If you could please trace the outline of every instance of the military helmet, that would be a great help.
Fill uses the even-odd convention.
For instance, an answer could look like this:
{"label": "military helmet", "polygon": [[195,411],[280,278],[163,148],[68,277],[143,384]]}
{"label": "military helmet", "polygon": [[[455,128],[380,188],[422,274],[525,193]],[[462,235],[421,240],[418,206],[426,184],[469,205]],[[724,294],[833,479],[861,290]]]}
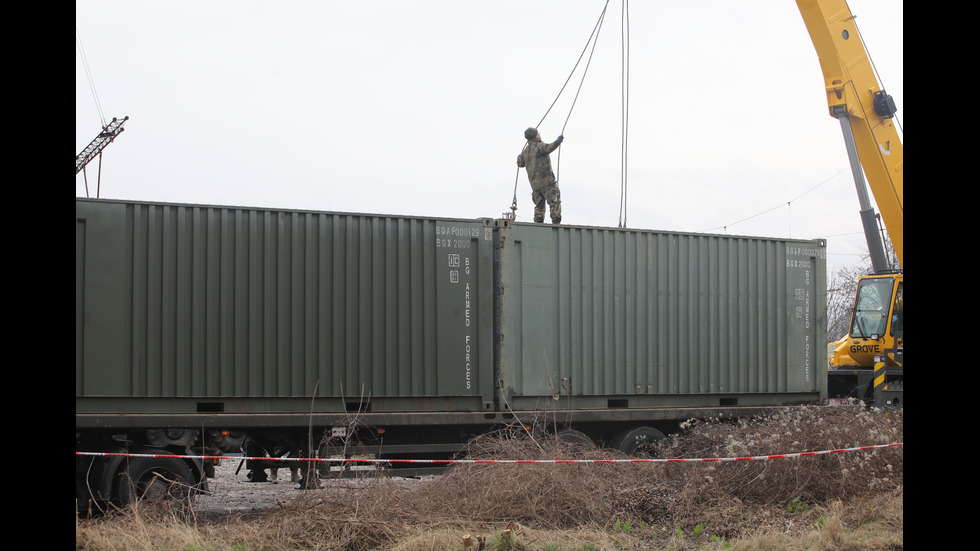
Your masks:
{"label": "military helmet", "polygon": [[538,133],[537,129],[533,127],[528,127],[524,132],[524,136],[526,140],[530,140],[534,139],[537,135]]}

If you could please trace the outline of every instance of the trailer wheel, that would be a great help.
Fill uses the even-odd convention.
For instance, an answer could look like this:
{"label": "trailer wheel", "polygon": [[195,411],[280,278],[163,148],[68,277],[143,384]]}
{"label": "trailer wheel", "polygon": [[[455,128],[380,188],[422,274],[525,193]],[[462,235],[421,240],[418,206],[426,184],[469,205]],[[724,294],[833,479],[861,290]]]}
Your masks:
{"label": "trailer wheel", "polygon": [[645,426],[641,426],[622,433],[613,442],[613,447],[627,455],[636,455],[640,453],[649,452],[656,442],[665,439],[665,435],[660,431],[654,428]]}
{"label": "trailer wheel", "polygon": [[246,435],[244,432],[236,431],[223,431],[213,430],[207,432],[207,440],[209,444],[226,453],[237,453],[243,451],[243,446]]}
{"label": "trailer wheel", "polygon": [[573,429],[562,429],[556,435],[556,439],[560,442],[577,446],[581,446],[591,448],[595,448],[596,446],[592,439],[580,431]]}
{"label": "trailer wheel", "polygon": [[184,428],[166,428],[164,429],[153,429],[147,430],[146,434],[147,442],[151,445],[156,447],[177,446],[182,448],[191,446],[197,438],[198,431]]}
{"label": "trailer wheel", "polygon": [[181,459],[173,457],[138,457],[130,460],[127,466],[121,469],[115,495],[122,507],[130,506],[141,500],[160,502],[173,501],[187,504],[194,492],[195,483],[190,467]]}

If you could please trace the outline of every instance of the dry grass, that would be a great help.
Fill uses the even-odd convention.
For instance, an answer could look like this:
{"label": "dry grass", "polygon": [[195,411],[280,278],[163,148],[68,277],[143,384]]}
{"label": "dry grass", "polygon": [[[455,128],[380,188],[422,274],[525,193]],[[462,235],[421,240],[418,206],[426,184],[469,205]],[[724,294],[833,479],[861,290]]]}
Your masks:
{"label": "dry grass", "polygon": [[[486,548],[507,549],[599,550],[638,547],[665,549],[895,549],[903,547],[903,448],[888,449],[778,460],[712,463],[556,464],[472,464],[455,466],[443,476],[408,485],[384,478],[305,493],[282,509],[255,519],[210,523],[190,517],[140,510],[75,524],[77,549],[261,549],[400,550],[463,549],[463,535],[484,536]],[[697,422],[666,442],[658,454],[662,457],[732,457],[833,449],[903,441],[902,416],[827,407],[789,409],[770,418],[732,422]],[[525,433],[505,431],[473,442],[471,456],[514,459],[618,457],[615,451],[570,447],[551,438],[529,438]]]}

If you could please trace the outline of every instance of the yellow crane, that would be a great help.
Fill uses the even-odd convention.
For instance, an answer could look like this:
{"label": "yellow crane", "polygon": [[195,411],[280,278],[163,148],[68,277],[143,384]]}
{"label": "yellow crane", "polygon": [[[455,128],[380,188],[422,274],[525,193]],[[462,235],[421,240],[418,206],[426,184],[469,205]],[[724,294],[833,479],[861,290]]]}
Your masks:
{"label": "yellow crane", "polygon": [[[896,110],[894,100],[881,88],[855,22],[855,18],[844,0],[796,0],[818,56],[823,74],[830,115],[840,122],[859,198],[860,211],[875,274],[859,278],[848,335],[836,344],[828,383],[830,396],[849,396],[870,400],[877,405],[900,405],[902,400],[903,376],[903,147],[893,121]],[[897,269],[888,265],[873,208],[866,194],[869,186],[899,262]],[[861,174],[867,176],[867,187]]]}

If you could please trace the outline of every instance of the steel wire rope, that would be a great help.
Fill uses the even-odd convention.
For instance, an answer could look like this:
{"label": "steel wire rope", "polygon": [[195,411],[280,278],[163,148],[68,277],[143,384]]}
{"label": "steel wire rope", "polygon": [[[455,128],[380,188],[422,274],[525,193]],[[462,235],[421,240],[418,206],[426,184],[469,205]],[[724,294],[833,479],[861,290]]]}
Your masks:
{"label": "steel wire rope", "polygon": [[[598,37],[598,33],[601,28],[608,6],[609,0],[606,0],[604,6],[588,40],[572,69],[569,75],[553,101],[535,127],[536,128],[540,126],[558,101],[573,76],[586,52],[589,48],[589,44],[593,45],[580,83],[571,107],[563,125],[561,135],[564,131],[573,110],[583,83],[588,70]],[[513,198],[511,209],[511,220],[516,220],[517,200],[517,189],[520,173],[520,166],[516,170]],[[560,172],[560,160],[561,150],[559,149],[557,168]],[[521,155],[526,149],[531,140],[526,140]],[[559,177],[556,173],[556,185]]]}
{"label": "steel wire rope", "polygon": [[91,72],[81,39],[79,30],[76,25],[76,40],[83,68],[93,97],[102,128],[106,126],[106,121]]}
{"label": "steel wire rope", "polygon": [[[76,40],[82,64],[90,90],[92,94],[95,105],[99,118],[101,127],[104,129],[107,125],[105,117],[91,71],[87,59],[78,28],[76,25]],[[100,194],[101,180],[101,170],[102,154],[100,151],[99,156],[99,171],[97,181],[97,198]],[[86,197],[90,196],[89,187],[87,177],[87,172],[84,166],[82,170],[86,194]]]}
{"label": "steel wire rope", "polygon": [[[598,31],[601,30],[601,26],[608,6],[608,0],[607,0],[593,33],[595,39],[592,43],[592,47],[578,87],[559,135],[563,135],[575,106],[580,93],[591,62],[598,39]],[[560,179],[560,170],[561,150],[559,147],[559,151],[556,166],[556,187]]]}
{"label": "steel wire rope", "polygon": [[629,27],[628,0],[623,0],[623,5],[621,19],[621,78],[622,82],[621,101],[621,184],[619,227],[626,228],[627,184],[628,152],[628,120],[629,90]]}

